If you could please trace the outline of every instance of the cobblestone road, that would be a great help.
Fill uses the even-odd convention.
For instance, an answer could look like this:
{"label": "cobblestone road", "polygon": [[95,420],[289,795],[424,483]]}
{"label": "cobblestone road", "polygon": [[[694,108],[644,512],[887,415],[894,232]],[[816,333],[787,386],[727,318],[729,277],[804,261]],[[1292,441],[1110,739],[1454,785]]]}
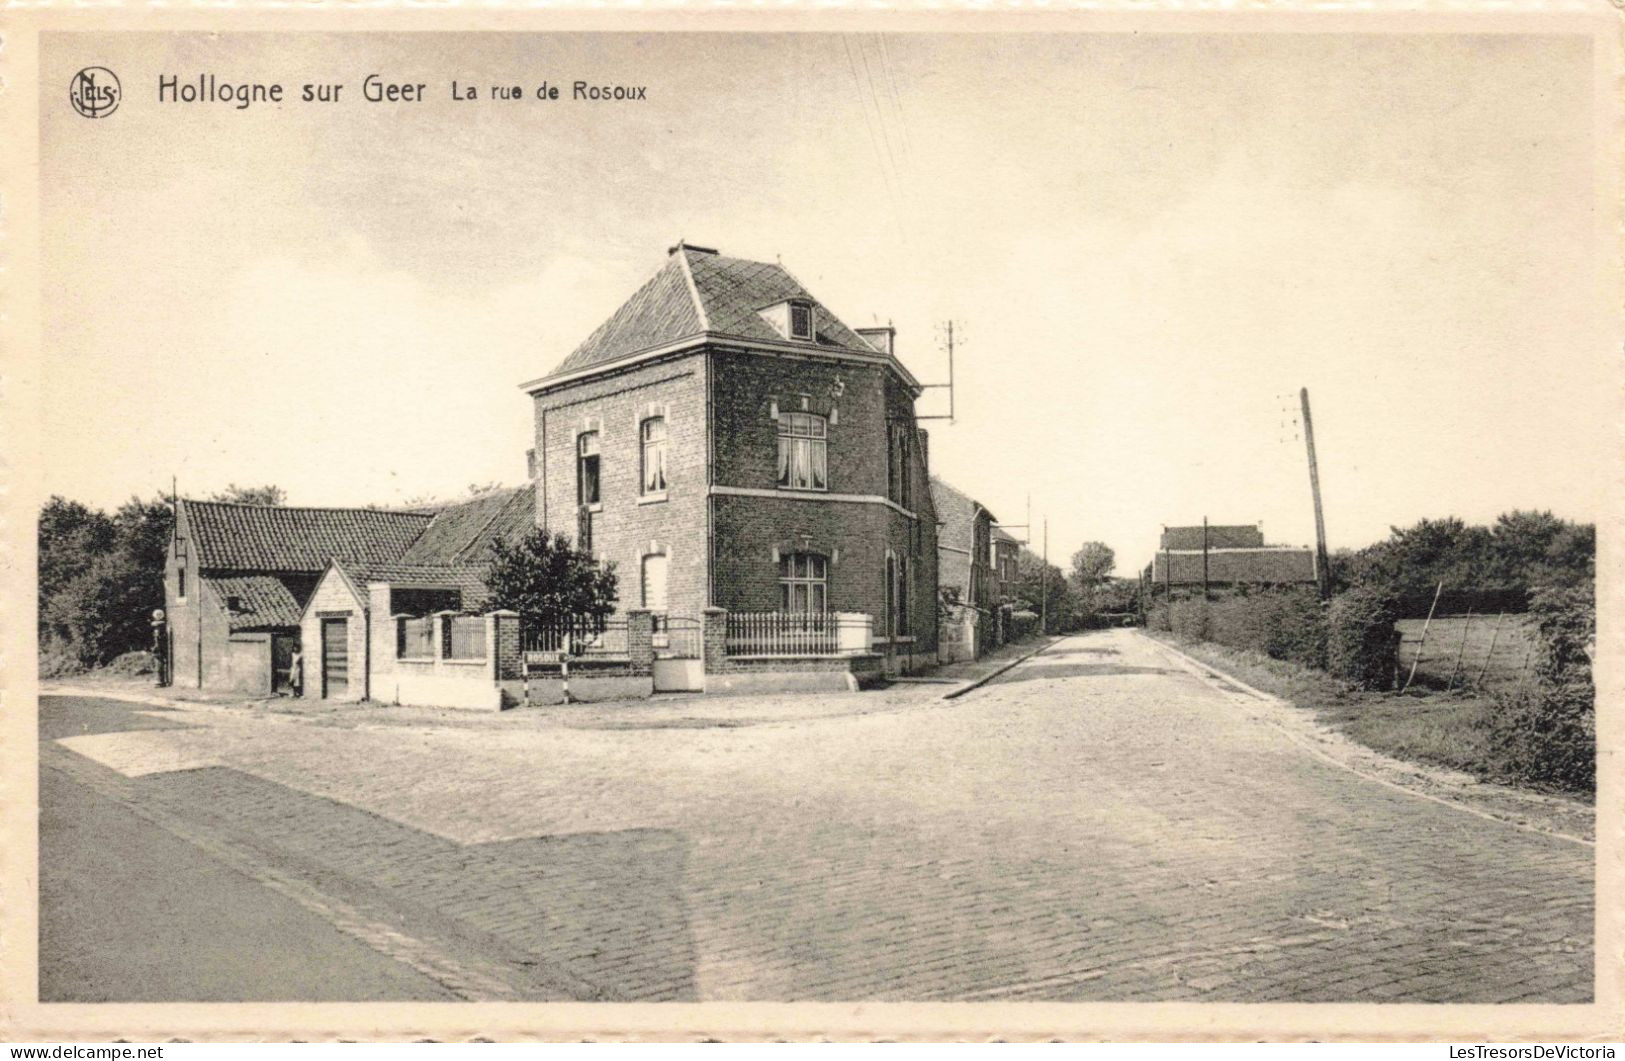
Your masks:
{"label": "cobblestone road", "polygon": [[303,888],[336,911],[333,924],[461,997],[623,999],[1413,1001],[1588,1001],[1592,995],[1592,847],[1494,822],[1366,780],[1312,755],[1134,632],[1113,631],[1066,640],[968,697],[942,702],[939,688],[895,692],[889,709],[850,715],[727,728],[571,729],[537,727],[516,713],[476,726],[345,725],[342,716],[269,718],[228,712],[162,713],[185,726],[78,735],[50,730],[41,764],[132,808],[278,889]]}

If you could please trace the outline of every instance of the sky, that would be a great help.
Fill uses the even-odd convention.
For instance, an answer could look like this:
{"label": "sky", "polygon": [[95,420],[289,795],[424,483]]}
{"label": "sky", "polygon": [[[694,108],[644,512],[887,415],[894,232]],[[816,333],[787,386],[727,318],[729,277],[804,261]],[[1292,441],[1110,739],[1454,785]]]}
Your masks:
{"label": "sky", "polygon": [[[295,505],[355,505],[457,495],[475,483],[522,481],[533,421],[520,383],[545,374],[659,267],[678,238],[743,258],[780,261],[850,326],[894,322],[899,356],[923,382],[947,382],[944,323],[955,321],[955,421],[930,421],[932,470],[982,501],[1006,524],[1026,523],[1060,566],[1084,540],[1108,543],[1125,575],[1147,562],[1163,524],[1261,523],[1270,542],[1311,544],[1315,529],[1296,396],[1310,391],[1330,547],[1361,546],[1424,516],[1487,522],[1506,509],[1537,507],[1587,521],[1602,516],[1604,446],[1616,399],[1597,296],[1591,42],[1568,36],[1145,34],[77,35],[46,39],[41,84],[61,84],[92,63],[117,72],[125,95],[115,114],[91,122],[42,92],[45,489],[100,506],[169,488],[202,497],[230,483],[282,485]],[[345,84],[336,104],[159,104],[159,77],[232,81]],[[642,102],[452,101],[450,85],[572,84],[644,85]],[[367,74],[427,86],[423,103],[367,103],[360,84]],[[928,391],[919,412],[946,412],[946,392]]]}

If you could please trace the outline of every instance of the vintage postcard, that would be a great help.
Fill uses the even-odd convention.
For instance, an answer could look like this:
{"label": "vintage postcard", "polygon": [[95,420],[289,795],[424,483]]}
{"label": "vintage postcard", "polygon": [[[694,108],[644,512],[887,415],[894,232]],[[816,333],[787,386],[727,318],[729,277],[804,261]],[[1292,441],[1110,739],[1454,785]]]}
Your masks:
{"label": "vintage postcard", "polygon": [[12,6],[3,21],[4,728],[3,1035],[15,1039],[909,1038],[1618,1040],[1623,1033],[1620,867],[1620,11],[1604,3],[1391,10],[665,10]]}

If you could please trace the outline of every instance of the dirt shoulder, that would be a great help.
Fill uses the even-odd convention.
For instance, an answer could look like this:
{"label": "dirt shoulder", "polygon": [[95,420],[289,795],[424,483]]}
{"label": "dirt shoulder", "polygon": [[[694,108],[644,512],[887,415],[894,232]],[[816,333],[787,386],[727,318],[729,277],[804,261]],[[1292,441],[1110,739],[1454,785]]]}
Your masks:
{"label": "dirt shoulder", "polygon": [[1413,696],[1349,693],[1331,680],[1273,660],[1211,644],[1189,642],[1160,631],[1141,631],[1189,669],[1220,687],[1246,713],[1287,733],[1308,752],[1372,780],[1457,805],[1470,812],[1544,833],[1594,842],[1596,812],[1591,802],[1570,796],[1526,790],[1496,783],[1417,752],[1424,751],[1439,757],[1467,756],[1477,735],[1470,731],[1478,706],[1465,697]]}

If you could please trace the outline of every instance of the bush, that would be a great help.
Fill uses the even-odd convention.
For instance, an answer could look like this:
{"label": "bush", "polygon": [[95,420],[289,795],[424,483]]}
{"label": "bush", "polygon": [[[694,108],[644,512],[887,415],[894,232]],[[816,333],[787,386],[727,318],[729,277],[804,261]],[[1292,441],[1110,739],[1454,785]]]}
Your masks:
{"label": "bush", "polygon": [[1172,631],[1170,610],[1166,602],[1160,601],[1147,606],[1145,617],[1146,629],[1165,631]]}
{"label": "bush", "polygon": [[1354,589],[1336,596],[1327,613],[1326,667],[1331,674],[1365,689],[1383,691],[1393,687],[1399,638],[1395,626],[1397,611],[1393,598],[1389,594],[1367,589]]}
{"label": "bush", "polygon": [[1596,763],[1595,724],[1595,693],[1590,662],[1595,640],[1595,602],[1593,585],[1547,585],[1531,592],[1530,613],[1535,623],[1537,654],[1533,682],[1497,699],[1486,723],[1498,772],[1505,777],[1582,792],[1594,792]]}
{"label": "bush", "polygon": [[1515,693],[1496,697],[1487,721],[1495,773],[1507,780],[1531,782],[1578,792],[1594,792],[1596,764],[1594,688],[1588,683],[1573,683],[1555,686],[1535,684]]}
{"label": "bush", "polygon": [[1033,637],[1038,633],[1040,618],[1036,613],[1025,610],[1013,612],[1011,619],[1009,641],[1021,641]]}
{"label": "bush", "polygon": [[1209,609],[1210,640],[1232,647],[1261,652],[1273,658],[1319,669],[1326,667],[1327,629],[1325,611],[1314,589],[1282,588],[1249,595],[1237,595],[1214,602]]}
{"label": "bush", "polygon": [[83,673],[86,669],[80,659],[80,652],[72,646],[65,645],[53,639],[41,641],[37,666],[39,678],[44,679],[64,677]]}
{"label": "bush", "polygon": [[1210,613],[1208,604],[1200,599],[1192,598],[1176,599],[1168,607],[1168,617],[1171,631],[1178,636],[1194,640],[1210,640]]}

